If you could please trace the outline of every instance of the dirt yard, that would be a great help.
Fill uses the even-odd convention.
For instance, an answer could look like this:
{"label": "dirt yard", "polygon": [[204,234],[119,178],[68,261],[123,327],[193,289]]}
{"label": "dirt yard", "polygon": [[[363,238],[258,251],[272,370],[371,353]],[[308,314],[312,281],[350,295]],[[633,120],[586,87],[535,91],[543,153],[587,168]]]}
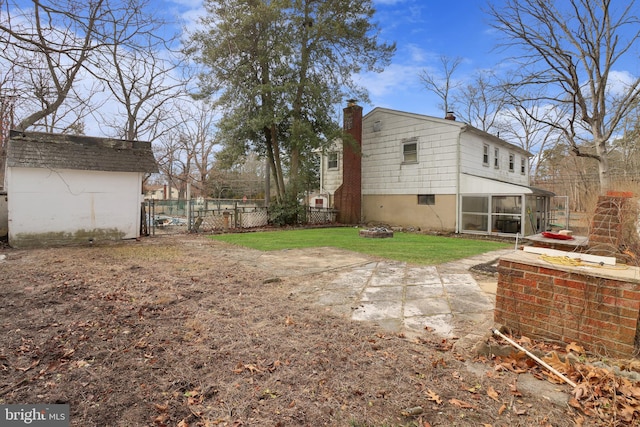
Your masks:
{"label": "dirt yard", "polygon": [[[322,307],[300,302],[290,289],[302,275],[306,280],[317,271],[299,271],[282,279],[278,273],[280,266],[257,262],[261,252],[234,247],[199,236],[182,235],[87,247],[28,250],[0,249],[1,304],[0,403],[69,403],[72,426],[430,426],[525,426],[626,425],[619,416],[606,425],[568,404],[553,405],[541,392],[521,390],[519,373],[525,372],[541,378],[546,376],[536,367],[521,359],[470,358],[451,349],[453,343],[425,330],[423,336],[409,339],[400,334],[387,334],[373,325],[358,323]],[[569,386],[536,379],[542,387],[570,395]]]}

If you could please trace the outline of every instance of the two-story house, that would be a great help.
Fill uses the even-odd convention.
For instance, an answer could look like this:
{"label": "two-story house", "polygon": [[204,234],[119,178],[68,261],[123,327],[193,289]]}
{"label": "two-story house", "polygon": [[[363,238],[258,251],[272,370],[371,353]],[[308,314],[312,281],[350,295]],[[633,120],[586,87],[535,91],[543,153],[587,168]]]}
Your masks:
{"label": "two-story house", "polygon": [[376,107],[362,118],[362,108],[351,101],[344,111],[345,131],[353,137],[346,141],[337,143],[323,154],[321,163],[322,191],[330,195],[330,204],[340,211],[339,220],[348,223],[382,223],[394,226],[415,227],[422,229],[470,233],[525,235],[534,234],[547,228],[551,192],[529,187],[529,152],[500,138],[458,121],[450,113],[444,119]]}

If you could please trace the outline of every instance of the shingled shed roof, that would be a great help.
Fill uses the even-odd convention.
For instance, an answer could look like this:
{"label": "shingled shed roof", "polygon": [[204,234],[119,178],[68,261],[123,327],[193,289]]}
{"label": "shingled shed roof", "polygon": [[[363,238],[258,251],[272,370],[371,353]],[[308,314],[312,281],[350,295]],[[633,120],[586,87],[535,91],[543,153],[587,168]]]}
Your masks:
{"label": "shingled shed roof", "polygon": [[104,171],[119,172],[138,172],[155,173],[159,171],[149,142],[121,140],[105,138],[35,132],[29,132],[11,131],[8,143],[6,165],[10,167],[21,167]]}

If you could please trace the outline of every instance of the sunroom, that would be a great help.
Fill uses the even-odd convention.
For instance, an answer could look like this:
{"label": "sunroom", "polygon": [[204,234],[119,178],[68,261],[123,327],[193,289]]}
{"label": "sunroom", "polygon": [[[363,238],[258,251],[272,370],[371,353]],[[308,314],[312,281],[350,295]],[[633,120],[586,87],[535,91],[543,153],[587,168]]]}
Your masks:
{"label": "sunroom", "polygon": [[465,233],[526,236],[536,234],[547,230],[550,226],[550,213],[552,192],[532,187],[512,184],[480,177],[467,176],[463,181],[460,196],[460,205],[459,216],[460,232]]}

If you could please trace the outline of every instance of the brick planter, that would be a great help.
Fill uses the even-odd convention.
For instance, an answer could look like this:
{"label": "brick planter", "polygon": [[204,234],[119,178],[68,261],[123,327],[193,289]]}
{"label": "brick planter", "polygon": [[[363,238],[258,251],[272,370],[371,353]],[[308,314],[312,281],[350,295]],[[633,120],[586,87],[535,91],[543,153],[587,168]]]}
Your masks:
{"label": "brick planter", "polygon": [[555,265],[541,260],[538,255],[523,252],[501,258],[498,268],[498,283],[496,299],[495,321],[529,337],[566,343],[577,342],[594,354],[625,358],[636,356],[640,351],[638,324],[640,309],[640,269],[633,267],[623,270],[590,267],[588,268]]}

